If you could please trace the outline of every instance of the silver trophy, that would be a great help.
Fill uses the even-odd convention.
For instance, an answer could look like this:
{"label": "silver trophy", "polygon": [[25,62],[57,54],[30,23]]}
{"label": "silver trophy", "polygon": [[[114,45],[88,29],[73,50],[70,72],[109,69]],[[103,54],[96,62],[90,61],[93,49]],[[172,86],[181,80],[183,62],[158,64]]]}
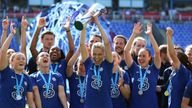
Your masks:
{"label": "silver trophy", "polygon": [[76,29],[81,30],[83,29],[85,23],[86,23],[91,20],[91,19],[93,15],[92,13],[94,13],[94,16],[99,16],[104,13],[107,13],[107,11],[105,7],[105,6],[102,5],[98,3],[93,4],[88,10],[87,13],[80,18],[75,21],[74,24]]}

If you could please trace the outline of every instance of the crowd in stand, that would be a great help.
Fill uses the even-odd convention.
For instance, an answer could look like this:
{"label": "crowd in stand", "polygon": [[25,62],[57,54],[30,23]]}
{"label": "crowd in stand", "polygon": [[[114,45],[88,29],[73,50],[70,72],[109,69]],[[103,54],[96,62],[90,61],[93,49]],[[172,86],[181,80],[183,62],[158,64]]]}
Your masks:
{"label": "crowd in stand", "polygon": [[[158,46],[152,32],[152,24],[148,22],[145,34],[148,36],[154,51],[154,55],[151,55],[151,51],[146,48],[147,41],[142,37],[139,36],[143,30],[143,26],[140,22],[136,22],[133,27],[131,35],[129,39],[120,34],[115,36],[113,39],[113,44],[114,48],[112,48],[104,30],[98,19],[98,16],[93,15],[91,22],[95,23],[99,30],[101,35],[94,35],[89,39],[89,43],[86,45],[86,27],[89,22],[85,23],[80,35],[80,41],[77,51],[74,50],[74,44],[71,31],[70,30],[70,17],[68,17],[63,27],[65,29],[68,41],[69,50],[66,56],[59,46],[54,45],[56,40],[54,32],[50,30],[45,30],[40,34],[41,30],[45,27],[47,21],[43,18],[39,18],[36,29],[33,36],[30,49],[26,49],[26,30],[28,23],[25,17],[22,17],[21,24],[21,48],[19,52],[15,52],[14,49],[9,49],[10,43],[16,32],[17,32],[13,22],[10,22],[8,17],[2,21],[2,31],[0,53],[0,106],[4,108],[25,108],[26,104],[30,108],[114,108],[188,108],[192,107],[191,99],[192,95],[192,82],[191,78],[192,64],[192,45],[188,45],[185,50],[173,44],[172,41],[174,30],[168,26],[166,30],[167,44]],[[40,39],[42,44],[42,49],[38,52],[36,48],[38,39]],[[30,51],[32,55],[28,63],[26,63],[26,51]],[[69,80],[69,86],[70,94],[68,95],[66,91],[66,80]],[[7,36],[8,27],[11,33]]]}

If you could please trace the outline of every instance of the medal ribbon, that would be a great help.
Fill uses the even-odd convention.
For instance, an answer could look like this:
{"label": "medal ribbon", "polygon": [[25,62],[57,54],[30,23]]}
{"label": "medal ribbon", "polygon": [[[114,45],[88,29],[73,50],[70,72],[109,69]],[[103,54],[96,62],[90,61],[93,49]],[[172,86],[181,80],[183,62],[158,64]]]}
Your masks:
{"label": "medal ribbon", "polygon": [[16,89],[17,95],[21,95],[20,92],[20,88],[23,82],[24,76],[25,75],[21,74],[21,78],[19,82],[18,79],[15,73],[16,83]]}
{"label": "medal ribbon", "polygon": [[171,81],[173,77],[174,77],[176,73],[175,70],[172,70],[172,72],[169,78],[169,82],[166,92],[168,92],[168,97],[169,95],[168,100],[168,106],[170,106],[171,102],[171,94],[172,82]]}
{"label": "medal ribbon", "polygon": [[140,90],[143,91],[142,89],[144,84],[144,81],[146,77],[149,66],[148,65],[145,71],[143,76],[142,74],[142,70],[140,65],[139,69],[140,79]]}
{"label": "medal ribbon", "polygon": [[114,90],[117,84],[118,76],[118,71],[116,71],[115,75],[115,79],[113,79],[113,75],[111,79],[112,85],[112,87]]}
{"label": "medal ribbon", "polygon": [[41,76],[43,80],[46,85],[46,94],[47,96],[48,92],[51,80],[51,74],[52,76],[51,72],[49,72],[49,76],[48,83],[46,80],[42,73],[43,72],[40,72],[40,76]]}
{"label": "medal ribbon", "polygon": [[53,71],[53,65],[54,64],[50,65],[50,70],[54,72],[52,73],[56,73],[56,72],[58,68],[58,64],[57,63],[55,67]]}
{"label": "medal ribbon", "polygon": [[96,66],[94,64],[94,75],[96,76],[97,80],[97,84],[100,85],[99,82],[100,84],[101,79],[100,70],[99,72],[100,68],[100,64],[97,71],[96,68]]}
{"label": "medal ribbon", "polygon": [[84,78],[82,83],[81,80],[80,76],[79,75],[79,79],[80,91],[80,95],[81,99],[85,96],[83,96],[85,85],[85,78]]}

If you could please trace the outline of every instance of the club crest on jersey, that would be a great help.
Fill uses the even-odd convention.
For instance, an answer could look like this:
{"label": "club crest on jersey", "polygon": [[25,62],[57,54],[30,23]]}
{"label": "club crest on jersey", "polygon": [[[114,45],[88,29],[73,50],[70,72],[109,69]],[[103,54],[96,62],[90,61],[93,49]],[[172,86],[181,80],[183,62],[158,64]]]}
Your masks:
{"label": "club crest on jersey", "polygon": [[126,66],[124,66],[124,70],[128,70],[128,67]]}
{"label": "club crest on jersey", "polygon": [[51,78],[53,79],[51,80],[56,81],[56,78],[54,77]]}

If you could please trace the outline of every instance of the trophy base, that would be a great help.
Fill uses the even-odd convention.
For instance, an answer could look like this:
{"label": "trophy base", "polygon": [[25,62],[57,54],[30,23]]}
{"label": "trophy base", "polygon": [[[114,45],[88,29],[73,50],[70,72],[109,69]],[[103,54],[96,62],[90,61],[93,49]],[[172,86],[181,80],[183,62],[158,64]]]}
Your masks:
{"label": "trophy base", "polygon": [[74,24],[76,29],[81,31],[82,29],[83,31],[83,24],[79,21],[75,21]]}

